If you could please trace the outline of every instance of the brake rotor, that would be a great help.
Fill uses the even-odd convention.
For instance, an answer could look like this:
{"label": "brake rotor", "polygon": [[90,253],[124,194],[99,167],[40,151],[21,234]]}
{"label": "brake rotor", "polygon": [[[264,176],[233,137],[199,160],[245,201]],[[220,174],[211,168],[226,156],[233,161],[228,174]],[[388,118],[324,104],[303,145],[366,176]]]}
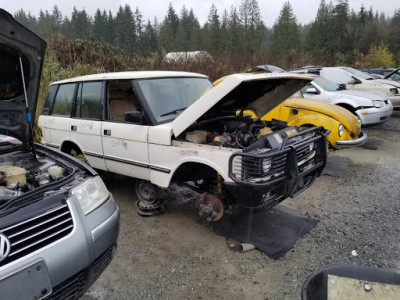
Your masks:
{"label": "brake rotor", "polygon": [[217,221],[221,219],[224,213],[224,205],[221,200],[217,197],[213,195],[205,193],[203,193],[200,198],[200,199],[198,203],[199,215],[207,219],[207,221]]}

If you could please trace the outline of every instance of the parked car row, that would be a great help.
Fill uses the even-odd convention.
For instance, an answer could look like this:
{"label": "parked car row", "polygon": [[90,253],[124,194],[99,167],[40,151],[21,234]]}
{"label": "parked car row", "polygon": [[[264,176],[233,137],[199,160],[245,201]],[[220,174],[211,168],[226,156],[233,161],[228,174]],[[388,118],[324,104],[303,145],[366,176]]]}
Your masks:
{"label": "parked car row", "polygon": [[[370,92],[382,95],[389,100],[394,109],[400,109],[400,83],[392,80],[384,79],[376,79],[365,73],[350,67],[330,67],[309,66],[291,70],[293,72],[303,74],[315,74],[331,81],[345,89]],[[386,120],[383,116],[382,121]]]}

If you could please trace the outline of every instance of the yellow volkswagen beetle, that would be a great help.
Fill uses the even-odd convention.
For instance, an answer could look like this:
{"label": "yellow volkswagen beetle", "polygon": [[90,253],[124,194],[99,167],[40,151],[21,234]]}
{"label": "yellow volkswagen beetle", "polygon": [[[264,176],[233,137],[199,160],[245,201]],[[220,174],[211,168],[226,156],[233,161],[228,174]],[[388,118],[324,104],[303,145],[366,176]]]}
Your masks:
{"label": "yellow volkswagen beetle", "polygon": [[328,137],[328,141],[333,148],[338,149],[349,147],[359,146],[365,143],[367,139],[367,135],[361,131],[361,123],[358,117],[357,117],[347,110],[339,106],[329,104],[318,101],[304,99],[300,93],[286,100],[263,116],[261,119],[266,120],[278,119],[288,122],[288,126],[321,126],[331,131]]}
{"label": "yellow volkswagen beetle", "polygon": [[[349,111],[339,106],[326,103],[320,101],[304,99],[300,90],[296,93],[263,116],[261,120],[269,121],[275,119],[286,121],[288,126],[321,126],[331,131],[328,137],[328,140],[332,148],[337,149],[359,146],[363,145],[367,140],[367,135],[361,131],[361,123],[358,117],[354,115]],[[225,77],[222,77],[214,82],[214,87],[223,81]],[[244,111],[244,113],[250,113],[254,119],[257,116],[251,111]]]}

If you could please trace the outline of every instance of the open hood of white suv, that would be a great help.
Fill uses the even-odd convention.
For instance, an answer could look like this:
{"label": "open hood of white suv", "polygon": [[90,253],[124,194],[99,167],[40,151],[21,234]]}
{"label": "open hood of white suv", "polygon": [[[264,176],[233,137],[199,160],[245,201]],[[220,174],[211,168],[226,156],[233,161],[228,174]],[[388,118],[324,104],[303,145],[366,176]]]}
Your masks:
{"label": "open hood of white suv", "polygon": [[[33,139],[30,128],[31,124],[28,124],[34,119],[42,67],[46,44],[41,38],[14,20],[12,16],[4,10],[0,9],[0,63],[1,67],[0,78],[0,134],[14,137],[22,141],[25,146],[29,148],[33,148]],[[25,81],[26,94],[24,90],[24,83]]]}
{"label": "open hood of white suv", "polygon": [[288,73],[241,73],[227,76],[223,81],[207,92],[177,117],[172,123],[172,129],[175,136],[179,135],[191,125],[200,119],[205,119],[218,117],[232,115],[241,110],[252,110],[259,119],[294,93],[314,79],[303,75]]}

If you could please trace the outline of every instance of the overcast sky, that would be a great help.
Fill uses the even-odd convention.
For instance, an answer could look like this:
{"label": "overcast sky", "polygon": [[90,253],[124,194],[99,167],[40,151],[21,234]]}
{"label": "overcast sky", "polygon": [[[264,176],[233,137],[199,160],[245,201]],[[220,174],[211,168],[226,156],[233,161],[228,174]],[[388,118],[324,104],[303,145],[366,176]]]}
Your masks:
{"label": "overcast sky", "polygon": [[[30,0],[0,0],[0,7],[8,11],[12,14],[22,8],[26,12],[30,12],[33,16],[38,16],[40,10],[48,10],[50,14],[55,4],[57,5],[63,15],[71,19],[71,13],[74,6],[79,10],[85,9],[90,16],[94,16],[95,12],[97,8],[104,9],[107,11],[111,10],[114,17],[119,7],[128,4],[134,12],[137,6],[143,15],[145,21],[149,20],[153,22],[155,16],[160,23],[164,20],[170,2],[179,16],[184,3],[187,9],[192,8],[201,25],[203,25],[206,20],[212,4],[216,6],[220,17],[226,8],[229,14],[232,5],[238,9],[242,0],[155,0],[136,1],[118,0]],[[362,4],[368,9],[372,6],[373,10],[391,17],[396,9],[400,9],[400,1],[396,0],[349,0],[350,8],[358,12]],[[295,15],[298,23],[306,24],[314,20],[321,0],[290,0]],[[260,7],[262,19],[268,27],[272,27],[279,15],[285,0],[259,0],[258,2]],[[337,0],[331,1],[335,4]]]}

